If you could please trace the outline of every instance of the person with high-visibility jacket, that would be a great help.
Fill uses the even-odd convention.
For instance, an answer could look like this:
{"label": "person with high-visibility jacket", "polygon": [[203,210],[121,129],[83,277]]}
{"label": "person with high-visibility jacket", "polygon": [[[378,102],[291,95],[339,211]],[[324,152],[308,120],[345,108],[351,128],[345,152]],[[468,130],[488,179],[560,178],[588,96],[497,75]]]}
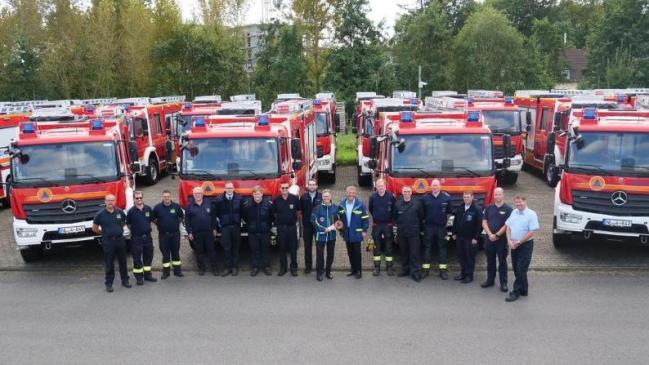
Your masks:
{"label": "person with high-visibility jacket", "polygon": [[356,198],[357,190],[355,186],[348,186],[346,189],[346,197],[341,202],[339,206],[339,213],[342,219],[343,225],[343,237],[346,243],[351,269],[347,276],[354,276],[358,279],[362,278],[361,243],[366,238],[369,225],[369,215],[365,206],[361,200]]}
{"label": "person with high-visibility jacket", "polygon": [[[323,281],[323,273],[329,279],[334,279],[331,270],[334,258],[334,254],[336,237],[336,231],[341,225],[339,211],[339,207],[331,202],[331,191],[326,189],[321,193],[322,201],[312,209],[310,221],[315,231],[316,245],[316,277],[318,281]],[[325,245],[327,250],[326,267],[324,261],[324,253]]]}

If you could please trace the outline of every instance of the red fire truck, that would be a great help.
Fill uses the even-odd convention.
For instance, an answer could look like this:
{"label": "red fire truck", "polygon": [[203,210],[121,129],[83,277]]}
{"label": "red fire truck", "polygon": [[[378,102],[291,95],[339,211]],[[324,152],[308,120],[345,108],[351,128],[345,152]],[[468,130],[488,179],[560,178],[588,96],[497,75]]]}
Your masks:
{"label": "red fire truck", "polygon": [[324,99],[316,98],[314,102],[317,142],[317,161],[319,177],[324,176],[321,174],[327,174],[330,183],[335,184],[336,178],[336,135],[337,129],[334,121],[335,115],[335,101],[331,99]]}
{"label": "red fire truck", "polygon": [[[519,109],[515,105],[512,97],[504,97],[502,91],[476,90],[469,90],[468,95],[464,100],[453,96],[426,97],[426,110],[450,111],[455,110],[464,111],[470,109],[479,110],[487,126],[491,129],[493,137],[494,155],[496,159],[497,176],[500,184],[515,184],[523,163],[523,126]],[[503,144],[504,135],[509,135],[511,139],[511,149],[506,153]],[[503,161],[505,157],[509,157],[510,163],[508,168],[504,168]]]}
{"label": "red fire truck", "polygon": [[383,118],[382,113],[393,113],[403,111],[414,111],[419,109],[420,105],[419,99],[406,99],[384,98],[380,98],[364,100],[361,103],[361,113],[357,115],[356,126],[352,131],[357,134],[357,151],[358,155],[357,162],[358,186],[370,186],[372,182],[372,171],[368,164],[370,159],[369,154],[369,138],[375,135],[375,120]]}
{"label": "red fire truck", "polygon": [[644,244],[649,243],[649,138],[649,111],[604,111],[593,108],[587,108],[574,113],[575,117],[568,128],[568,139],[565,162],[558,167],[562,172],[561,182],[555,190],[555,201],[553,231],[553,244],[558,247],[568,245],[575,236],[589,239],[595,236],[623,239],[635,238]]}
{"label": "red fire truck", "polygon": [[91,230],[94,214],[103,207],[105,194],[116,195],[116,206],[125,210],[132,205],[132,193],[135,187],[132,175],[125,125],[112,119],[95,119],[65,123],[48,123],[44,125],[32,121],[20,123],[18,136],[11,145],[11,204],[13,216],[13,231],[16,243],[25,262],[31,262],[41,257],[43,250],[56,246],[93,242],[99,238]]}
{"label": "red fire truck", "polygon": [[106,116],[124,116],[128,127],[128,139],[136,143],[130,144],[131,159],[135,162],[135,174],[145,177],[145,182],[149,185],[153,185],[159,180],[161,172],[166,172],[172,169],[175,162],[174,155],[173,130],[173,124],[177,114],[181,112],[183,96],[178,97],[163,97],[150,99],[145,97],[141,98],[118,99],[115,104],[102,108],[101,115]]}
{"label": "red fire truck", "polygon": [[[480,207],[493,203],[493,191],[496,186],[496,173],[491,132],[484,124],[479,111],[472,110],[465,113],[425,113],[401,112],[383,127],[376,136],[371,137],[370,165],[374,171],[375,177],[385,179],[389,191],[399,196],[404,185],[411,186],[414,194],[422,195],[430,192],[430,181],[436,177],[442,182],[444,190],[450,194],[455,204],[461,204],[463,191],[472,190]],[[503,139],[506,145],[512,142],[507,134]],[[509,159],[505,158],[503,163],[507,165]]]}
{"label": "red fire truck", "polygon": [[196,119],[190,131],[184,135],[179,174],[181,180],[179,187],[179,200],[183,208],[187,206],[194,187],[202,186],[207,200],[211,200],[221,193],[227,180],[233,181],[236,191],[243,195],[250,195],[252,187],[260,184],[264,189],[264,194],[270,196],[278,196],[280,183],[291,182],[290,192],[298,195],[305,186],[308,179],[315,177],[317,171],[316,158],[316,136],[315,119],[311,102],[304,100],[280,103],[276,105],[277,110],[271,113],[254,116],[213,116],[206,119]]}

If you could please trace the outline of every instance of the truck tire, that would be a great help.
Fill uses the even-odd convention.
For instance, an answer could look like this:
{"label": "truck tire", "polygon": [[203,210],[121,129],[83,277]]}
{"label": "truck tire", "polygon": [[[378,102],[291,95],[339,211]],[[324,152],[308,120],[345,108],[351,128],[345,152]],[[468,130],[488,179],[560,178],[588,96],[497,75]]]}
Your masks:
{"label": "truck tire", "polygon": [[330,178],[330,183],[333,185],[337,184],[336,183],[336,164],[334,163],[332,167],[332,171],[329,176]]}
{"label": "truck tire", "polygon": [[21,249],[20,252],[22,258],[25,263],[29,263],[37,261],[41,259],[43,255],[43,251],[41,246],[39,245],[37,246],[30,246],[26,249]]}
{"label": "truck tire", "polygon": [[358,180],[357,182],[360,187],[367,187],[371,185],[371,180],[372,182],[371,175],[362,175],[360,172],[360,168],[359,166]]}
{"label": "truck tire", "polygon": [[544,175],[544,180],[548,186],[552,187],[552,188],[556,187],[557,183],[559,182],[559,178],[557,174],[553,171],[555,171],[555,165],[552,163],[545,163],[544,166],[543,177]]}
{"label": "truck tire", "polygon": [[4,186],[4,191],[5,189],[6,196],[2,201],[2,203],[5,208],[9,208],[11,205],[10,197],[11,191],[11,176],[8,176],[6,182]]}
{"label": "truck tire", "polygon": [[160,170],[158,162],[156,158],[155,157],[151,157],[148,164],[146,177],[146,181],[147,185],[155,185],[159,179],[160,175]]}
{"label": "truck tire", "polygon": [[565,234],[559,234],[553,233],[552,238],[553,244],[555,248],[559,249],[564,248],[568,246],[570,242],[570,236]]}
{"label": "truck tire", "polygon": [[517,181],[518,177],[518,173],[508,172],[505,175],[503,180],[504,184],[509,185],[515,185]]}

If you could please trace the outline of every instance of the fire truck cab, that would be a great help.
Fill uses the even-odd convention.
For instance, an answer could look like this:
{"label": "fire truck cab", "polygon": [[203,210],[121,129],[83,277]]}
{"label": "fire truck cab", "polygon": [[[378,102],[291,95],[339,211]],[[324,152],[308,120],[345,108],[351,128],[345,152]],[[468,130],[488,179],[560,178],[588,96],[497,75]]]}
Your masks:
{"label": "fire truck cab", "polygon": [[[471,110],[466,112],[426,113],[416,113],[409,111],[394,114],[381,130],[370,141],[370,163],[375,177],[385,179],[388,190],[396,196],[400,195],[404,185],[411,186],[414,194],[420,195],[430,193],[430,182],[436,178],[442,182],[444,190],[450,194],[454,204],[461,204],[463,191],[472,190],[477,203],[481,208],[493,202],[493,191],[497,185],[491,131],[484,123],[479,111]],[[503,139],[505,144],[511,144],[510,136]]]}
{"label": "fire truck cab", "polygon": [[280,193],[280,183],[290,182],[290,192],[297,195],[306,185],[307,180],[314,177],[316,172],[315,127],[312,109],[308,110],[298,109],[297,104],[303,103],[289,103],[290,106],[275,113],[252,116],[213,116],[206,119],[196,119],[190,131],[184,135],[179,174],[181,181],[179,187],[179,198],[181,206],[186,207],[190,200],[193,188],[201,185],[208,202],[224,191],[225,182],[229,180],[233,182],[238,193],[250,197],[253,186],[258,185],[263,187],[265,196],[274,197]]}
{"label": "fire truck cab", "polygon": [[372,170],[368,164],[370,160],[369,153],[369,138],[376,135],[375,126],[375,120],[384,118],[383,113],[392,113],[404,111],[417,111],[420,107],[420,102],[418,98],[411,99],[389,98],[376,98],[362,101],[362,107],[361,112],[357,117],[356,127],[354,131],[357,135],[357,152],[358,156],[357,163],[358,186],[371,186],[372,182]]}
{"label": "fire truck cab", "polygon": [[555,200],[553,230],[553,242],[556,247],[566,246],[575,236],[587,239],[597,236],[622,239],[635,238],[644,244],[649,243],[649,152],[649,111],[600,110],[587,108],[574,113],[575,117],[568,128],[565,161],[558,167],[562,174],[561,181],[555,190]]}
{"label": "fire truck cab", "polygon": [[324,99],[316,98],[313,102],[315,113],[315,118],[317,141],[317,161],[319,177],[323,177],[323,174],[326,174],[330,183],[335,184],[336,178],[336,135],[337,129],[334,121],[335,115],[335,101],[332,99],[322,98]]}
{"label": "fire truck cab", "polygon": [[135,187],[125,135],[127,131],[124,124],[111,119],[94,119],[65,123],[51,123],[41,124],[31,121],[20,123],[18,137],[11,143],[11,200],[14,237],[25,263],[40,259],[44,249],[72,244],[94,242],[100,238],[91,230],[93,217],[104,205],[104,198],[108,193],[116,196],[116,206],[127,210],[133,203],[132,193]]}

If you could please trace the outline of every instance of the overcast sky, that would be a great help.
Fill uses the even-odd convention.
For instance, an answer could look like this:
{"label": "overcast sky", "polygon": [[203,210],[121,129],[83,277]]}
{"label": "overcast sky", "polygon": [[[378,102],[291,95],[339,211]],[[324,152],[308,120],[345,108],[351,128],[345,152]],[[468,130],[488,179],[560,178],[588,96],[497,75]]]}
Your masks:
{"label": "overcast sky", "polygon": [[[419,0],[398,0],[394,1],[388,0],[369,0],[369,5],[371,9],[369,14],[369,18],[376,23],[384,20],[386,25],[385,30],[388,34],[392,35],[394,22],[403,11],[399,5],[404,5],[411,8],[419,4]],[[244,24],[260,23],[262,12],[262,2],[265,0],[247,0],[249,9]],[[197,0],[176,0],[181,8],[184,19],[189,20],[193,19],[197,11]]]}

